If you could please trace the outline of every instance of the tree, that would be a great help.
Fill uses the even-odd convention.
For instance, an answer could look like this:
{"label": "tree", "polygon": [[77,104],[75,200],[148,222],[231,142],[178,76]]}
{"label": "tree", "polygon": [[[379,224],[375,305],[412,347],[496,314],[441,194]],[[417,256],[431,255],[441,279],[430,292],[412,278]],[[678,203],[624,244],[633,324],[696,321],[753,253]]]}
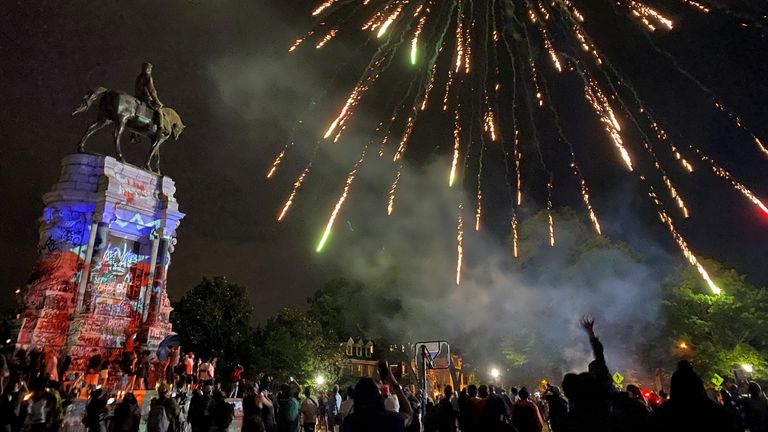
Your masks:
{"label": "tree", "polygon": [[750,375],[755,378],[768,378],[768,326],[768,291],[750,284],[734,270],[725,268],[715,261],[706,260],[702,263],[709,271],[714,281],[723,291],[719,296],[711,295],[695,269],[688,266],[666,285],[663,306],[663,314],[666,319],[663,332],[663,339],[670,351],[679,357],[691,359],[706,381],[716,373],[724,377],[730,376],[733,370],[747,364],[753,366],[754,372]]}
{"label": "tree", "polygon": [[270,318],[265,325],[257,330],[260,349],[258,360],[258,367],[279,380],[285,381],[292,377],[300,383],[310,382],[318,375],[322,375],[330,382],[335,382],[345,361],[339,341],[332,332],[326,331],[321,323],[310,314],[286,307],[278,314]]}
{"label": "tree", "polygon": [[175,304],[170,318],[174,329],[181,338],[183,351],[194,351],[197,357],[207,359],[218,356],[220,369],[226,370],[238,363],[248,365],[253,361],[253,338],[254,334],[250,321],[252,309],[245,287],[228,283],[225,277],[214,277],[213,279],[205,278],[194,288]]}

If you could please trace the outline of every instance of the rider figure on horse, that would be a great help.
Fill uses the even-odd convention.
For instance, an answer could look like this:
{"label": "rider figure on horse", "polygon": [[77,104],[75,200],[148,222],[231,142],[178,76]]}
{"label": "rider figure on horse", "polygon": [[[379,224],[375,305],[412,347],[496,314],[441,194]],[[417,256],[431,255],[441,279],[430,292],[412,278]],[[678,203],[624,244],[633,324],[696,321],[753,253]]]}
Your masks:
{"label": "rider figure on horse", "polygon": [[163,108],[163,103],[159,100],[152,75],[152,64],[147,62],[142,64],[142,70],[135,80],[135,96],[141,101],[148,105],[155,113],[155,120],[159,128],[163,126],[163,114],[161,108]]}
{"label": "rider figure on horse", "polygon": [[163,103],[159,100],[152,75],[152,64],[147,62],[142,64],[142,70],[135,80],[135,95],[138,99],[147,104],[154,110],[158,110],[163,107]]}

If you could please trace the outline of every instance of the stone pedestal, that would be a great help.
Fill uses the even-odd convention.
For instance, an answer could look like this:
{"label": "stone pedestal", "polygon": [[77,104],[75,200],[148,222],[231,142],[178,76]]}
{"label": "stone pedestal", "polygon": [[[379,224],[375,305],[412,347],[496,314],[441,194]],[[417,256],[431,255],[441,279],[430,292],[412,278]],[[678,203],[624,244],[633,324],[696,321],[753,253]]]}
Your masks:
{"label": "stone pedestal", "polygon": [[59,181],[43,198],[45,209],[40,222],[37,264],[24,293],[23,323],[17,344],[22,347],[49,347],[63,350],[73,357],[74,368],[79,369],[95,347],[106,358],[117,358],[123,349],[127,337],[138,333],[138,341],[152,351],[162,339],[173,331],[168,320],[171,308],[166,292],[166,276],[178,226],[183,216],[174,197],[175,187],[172,179],[154,174],[107,156],[87,154],[76,154],[64,157]]}

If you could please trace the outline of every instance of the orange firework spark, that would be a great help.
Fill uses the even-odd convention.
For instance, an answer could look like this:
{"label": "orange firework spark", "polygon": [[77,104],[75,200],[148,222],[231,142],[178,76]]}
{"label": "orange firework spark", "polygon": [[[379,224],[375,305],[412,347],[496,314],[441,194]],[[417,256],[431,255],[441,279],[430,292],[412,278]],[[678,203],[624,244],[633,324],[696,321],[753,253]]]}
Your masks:
{"label": "orange firework spark", "polygon": [[691,251],[682,235],[676,230],[672,219],[663,208],[660,200],[651,187],[649,195],[657,206],[657,209],[660,219],[668,229],[684,255],[690,264],[694,266],[708,285],[714,295],[720,295],[722,291],[711,279],[706,269],[702,266],[693,252]]}
{"label": "orange firework spark", "polygon": [[694,8],[705,14],[710,12],[710,9],[704,5],[698,2],[691,0],[681,0],[681,2]]}
{"label": "orange firework spark", "polygon": [[457,254],[456,277],[456,285],[460,285],[461,279],[463,260],[463,215],[462,217],[463,204],[459,204],[458,208],[457,227],[457,233],[456,237],[457,243]]}
{"label": "orange firework spark", "polygon": [[443,111],[447,111],[449,106],[449,100],[450,90],[453,83],[453,77],[454,79],[453,71],[449,69],[448,73],[448,77],[446,81],[445,90],[443,100]]}
{"label": "orange firework spark", "polygon": [[728,117],[732,119],[737,127],[743,130],[749,134],[753,140],[757,148],[764,156],[768,156],[768,149],[763,144],[761,140],[744,125],[740,117],[730,110],[721,102],[715,100],[715,105],[721,112],[725,113]]}
{"label": "orange firework spark", "polygon": [[532,85],[533,83],[536,99],[537,97],[539,107],[544,107],[544,102],[543,93],[540,87],[539,82],[538,76],[535,63],[532,58],[529,60],[531,75]]}
{"label": "orange firework spark", "polygon": [[607,99],[595,81],[590,79],[586,79],[585,96],[602,123],[605,125],[605,128],[618,150],[622,159],[626,165],[629,171],[633,171],[633,166],[631,157],[629,153],[625,148],[621,134],[621,127]]}
{"label": "orange firework spark", "polygon": [[316,253],[322,251],[333,227],[336,218],[341,209],[341,208],[347,197],[350,189],[355,179],[360,166],[363,162],[367,149],[367,145],[363,150],[360,157],[349,173],[342,193],[333,210],[321,239],[316,249]]}
{"label": "orange firework spark", "polygon": [[266,175],[266,178],[272,178],[276,171],[278,167],[281,163],[284,157],[285,153],[285,149],[283,149],[276,158],[273,163],[270,169]]}
{"label": "orange firework spark", "polygon": [[491,141],[495,142],[497,138],[496,133],[495,121],[494,118],[495,118],[492,106],[490,103],[488,94],[489,93],[485,92],[484,105],[485,103],[485,111],[483,119],[484,121],[484,131],[488,133],[491,139]]}
{"label": "orange firework spark", "polygon": [[402,166],[402,161],[396,172],[396,174],[389,191],[388,196],[387,214],[390,215],[394,212],[394,203],[397,189],[399,181],[401,176]]}
{"label": "orange firework spark", "polygon": [[512,232],[513,248],[513,254],[515,258],[519,257],[519,245],[518,224],[517,217],[513,214],[511,221]]}
{"label": "orange firework spark", "polygon": [[303,42],[306,38],[313,35],[315,31],[309,31],[303,36],[299,38],[297,38],[295,42],[288,49],[289,53],[295,51]]}
{"label": "orange firework spark", "polygon": [[432,67],[428,84],[426,88],[425,95],[420,108],[421,111],[425,111],[428,103],[429,97],[434,86],[434,82],[437,64],[435,63]]}
{"label": "orange firework spark", "polygon": [[516,202],[518,206],[522,204],[523,195],[522,192],[522,176],[521,169],[522,153],[519,148],[519,132],[516,128],[514,132],[513,151],[513,155],[515,164],[516,178]]}
{"label": "orange firework spark", "polygon": [[670,31],[673,27],[673,22],[654,9],[640,2],[632,0],[629,0],[624,3],[629,7],[632,14],[638,18],[650,31],[655,31],[656,27],[653,23],[654,21],[658,25],[665,27]]}
{"label": "orange firework spark", "polygon": [[547,185],[548,196],[546,209],[547,213],[548,224],[549,230],[549,243],[551,247],[554,247],[556,243],[555,240],[555,235],[554,220],[552,210],[553,212],[552,192],[553,184],[551,175]]}
{"label": "orange firework spark", "polygon": [[338,32],[338,30],[339,29],[335,28],[331,30],[317,43],[316,48],[316,49],[320,49],[321,48],[331,40]]}
{"label": "orange firework spark", "polygon": [[293,188],[280,213],[276,221],[282,221],[289,209],[293,203],[296,195],[298,191],[302,185],[304,180],[309,173],[312,164],[310,161],[307,165],[301,174],[298,178],[294,183]]}
{"label": "orange firework spark", "polygon": [[449,186],[452,187],[455,181],[460,153],[460,136],[461,128],[460,126],[459,107],[458,105],[455,111],[454,122],[454,131],[453,135],[454,139],[454,149],[450,173],[449,180]]}
{"label": "orange firework spark", "polygon": [[600,223],[594,210],[591,203],[588,187],[586,181],[583,176],[575,161],[575,156],[572,152],[572,162],[571,166],[573,170],[574,175],[578,178],[580,186],[580,191],[591,222],[592,222],[594,228],[598,235],[602,235]]}
{"label": "orange firework spark", "polygon": [[700,150],[696,149],[696,151],[702,161],[707,162],[710,166],[713,172],[718,176],[730,182],[733,187],[763,212],[768,217],[768,207],[748,188],[742,183],[735,179],[730,172],[718,165],[714,160],[703,154]]}
{"label": "orange firework spark", "polygon": [[312,15],[312,16],[316,16],[318,15],[338,1],[339,0],[327,0],[319,5],[313,10]]}

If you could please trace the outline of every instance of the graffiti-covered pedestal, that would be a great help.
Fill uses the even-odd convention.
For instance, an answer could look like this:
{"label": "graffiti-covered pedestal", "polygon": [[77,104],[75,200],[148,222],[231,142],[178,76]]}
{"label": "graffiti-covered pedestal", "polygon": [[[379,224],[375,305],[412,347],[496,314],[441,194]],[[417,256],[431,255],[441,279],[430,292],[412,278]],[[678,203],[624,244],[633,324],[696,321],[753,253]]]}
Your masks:
{"label": "graffiti-covered pedestal", "polygon": [[43,198],[45,209],[40,221],[38,250],[39,258],[24,295],[23,323],[18,340],[18,346],[62,348],[72,357],[76,369],[96,347],[107,358],[117,357],[124,346],[127,337],[137,334],[137,340],[151,350],[172,331],[168,318],[171,308],[166,292],[166,276],[175,242],[176,230],[183,216],[174,197],[175,187],[172,179],[154,174],[107,156],[87,154],[74,154],[64,158],[59,182]]}

